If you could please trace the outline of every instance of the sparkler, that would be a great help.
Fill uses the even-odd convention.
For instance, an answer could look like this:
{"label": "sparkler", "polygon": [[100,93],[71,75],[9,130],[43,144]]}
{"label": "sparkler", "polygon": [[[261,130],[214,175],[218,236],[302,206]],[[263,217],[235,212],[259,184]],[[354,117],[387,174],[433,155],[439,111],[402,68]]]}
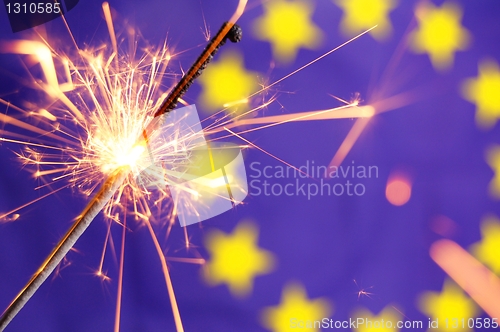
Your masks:
{"label": "sparkler", "polygon": [[[71,249],[93,220],[112,198],[115,193],[123,184],[130,172],[130,165],[122,165],[115,170],[105,181],[102,186],[72,226],[46,259],[38,270],[5,311],[0,319],[0,332],[4,329],[23,307],[53,271]],[[199,76],[218,50],[228,39],[234,42],[240,41],[242,35],[241,28],[235,24],[244,9],[246,1],[241,0],[236,12],[228,22],[224,23],[219,31],[213,38],[196,61],[171,92],[153,116],[157,117],[169,112],[175,108],[178,101],[191,85],[195,78]],[[174,316],[176,320],[176,325],[178,332],[183,330],[178,309],[173,305]],[[148,138],[146,133],[154,129],[149,127],[158,123],[152,121],[144,131],[143,139],[147,142]],[[106,2],[103,6],[106,17],[110,17],[109,6]],[[144,142],[140,142],[135,148],[142,146]],[[131,155],[138,155],[134,150]],[[115,43],[113,48],[117,48]],[[127,159],[133,157],[129,155]]]}
{"label": "sparkler", "polygon": [[[224,24],[192,66],[166,98],[157,95],[160,77],[165,74],[166,66],[172,56],[165,47],[155,53],[150,51],[135,64],[129,61],[120,62],[117,40],[108,3],[102,4],[112,44],[111,56],[104,55],[102,50],[81,50],[72,39],[79,52],[78,58],[87,64],[82,71],[77,63],[58,53],[45,42],[22,41],[4,45],[2,49],[11,53],[28,54],[40,63],[45,78],[43,82],[35,81],[34,85],[55,100],[59,100],[62,106],[53,106],[80,129],[84,129],[86,137],[73,134],[69,128],[60,124],[52,124],[60,118],[44,108],[35,113],[45,123],[51,123],[52,130],[48,131],[33,126],[5,114],[0,114],[0,121],[61,141],[69,146],[62,148],[44,143],[43,137],[40,144],[21,140],[18,134],[2,130],[1,134],[10,134],[11,138],[1,137],[1,141],[22,144],[27,147],[26,152],[17,154],[23,162],[40,167],[44,165],[64,165],[50,170],[37,170],[34,176],[55,175],[54,180],[70,179],[68,184],[40,198],[47,196],[69,186],[77,186],[90,196],[102,181],[103,174],[106,179],[99,190],[73,225],[25,287],[6,310],[0,320],[0,330],[4,329],[65,256],[98,213],[103,210],[108,218],[120,223],[114,209],[119,207],[123,196],[126,205],[128,200],[136,218],[142,220],[150,232],[161,262],[177,330],[183,330],[179,312],[164,255],[149,220],[152,215],[147,201],[153,195],[130,175],[137,175],[144,167],[140,160],[148,149],[150,154],[161,155],[170,166],[185,162],[189,157],[187,152],[197,148],[197,134],[214,134],[224,131],[273,156],[240,136],[244,133],[294,121],[317,120],[348,118],[370,118],[381,109],[368,106],[358,107],[358,102],[347,103],[342,107],[325,110],[251,119],[241,118],[268,106],[274,99],[227,120],[227,115],[219,119],[200,133],[193,133],[184,138],[176,136],[160,147],[151,147],[151,142],[163,123],[162,117],[173,110],[191,84],[200,74],[226,39],[237,42],[241,37],[241,30],[234,25],[245,9],[246,0],[240,0],[237,10],[228,22]],[[342,47],[371,30],[371,28],[246,98],[247,102],[249,98],[268,89]],[[71,161],[55,162],[50,160],[51,154],[41,155],[32,148],[42,148],[69,153]],[[56,54],[66,76],[66,83],[59,84],[52,53]],[[76,104],[64,94],[77,88],[82,87],[87,98],[76,92]],[[244,125],[262,125],[237,133],[230,129]],[[17,218],[15,213],[26,204],[3,215],[0,219]],[[158,204],[169,195],[165,190],[160,190]],[[119,326],[120,297],[118,297],[116,330]],[[21,112],[25,111],[0,99],[2,103]],[[175,209],[171,214],[168,234],[175,218]],[[96,275],[104,277],[101,264]],[[189,243],[186,232],[186,247]],[[71,77],[77,78],[76,84]],[[146,72],[140,68],[149,68]]]}

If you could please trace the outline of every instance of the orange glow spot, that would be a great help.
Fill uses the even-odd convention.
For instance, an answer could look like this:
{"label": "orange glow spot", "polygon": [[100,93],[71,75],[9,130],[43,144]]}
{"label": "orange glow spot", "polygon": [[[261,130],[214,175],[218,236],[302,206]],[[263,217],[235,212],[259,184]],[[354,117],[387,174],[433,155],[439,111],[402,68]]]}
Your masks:
{"label": "orange glow spot", "polygon": [[397,175],[391,175],[387,183],[386,190],[386,197],[388,201],[392,204],[396,206],[401,206],[407,203],[411,196],[411,187],[412,185],[410,179],[406,176],[399,174]]}
{"label": "orange glow spot", "polygon": [[440,235],[444,237],[451,237],[456,234],[457,230],[457,227],[454,221],[447,217],[443,215],[439,215],[434,218],[433,219],[430,224],[430,226],[431,230]]}

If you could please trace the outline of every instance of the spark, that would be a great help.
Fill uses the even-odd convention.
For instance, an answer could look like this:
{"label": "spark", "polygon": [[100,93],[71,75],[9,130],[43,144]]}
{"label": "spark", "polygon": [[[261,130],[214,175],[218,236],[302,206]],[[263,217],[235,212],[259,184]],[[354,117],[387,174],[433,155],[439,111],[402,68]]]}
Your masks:
{"label": "spark", "polygon": [[165,278],[167,288],[173,313],[174,313],[174,321],[178,332],[182,332],[184,331],[180,314],[178,307],[177,302],[175,295],[174,290],[170,276],[169,270],[167,265],[165,256],[158,241],[157,237],[149,221],[149,219],[146,224],[149,231],[153,240],[154,244],[160,258],[162,268]]}
{"label": "spark", "polygon": [[244,133],[267,128],[291,122],[302,121],[337,119],[350,118],[367,118],[372,117],[375,113],[373,107],[369,105],[361,107],[357,107],[356,104],[350,104],[345,106],[324,110],[308,112],[301,112],[297,113],[273,116],[255,118],[253,119],[246,119],[235,122],[226,127],[234,127],[246,125],[250,125],[268,123],[268,125],[262,126],[255,129],[251,129],[244,131]]}
{"label": "spark", "polygon": [[168,261],[172,261],[186,263],[201,265],[204,265],[206,262],[206,260],[202,258],[191,258],[173,257],[167,257],[166,258]]}
{"label": "spark", "polygon": [[376,25],[369,29],[368,29],[352,38],[327,52],[311,61],[281,78],[277,80],[271,84],[256,92],[249,96],[249,98],[261,93],[266,90],[267,90],[283,81],[288,78],[294,75],[315,63],[328,56],[334,52],[349,44],[364,35],[368,33],[377,27]]}
{"label": "spark", "polygon": [[360,287],[355,279],[353,279],[353,281],[358,288],[360,290],[356,293],[357,295],[358,302],[360,298],[364,296],[371,299],[373,298],[370,296],[374,295],[373,293],[366,291],[373,288],[373,286],[371,286],[367,288],[362,288]]}
{"label": "spark", "polygon": [[[126,218],[127,214],[125,213],[123,217],[122,236],[119,267],[118,283],[118,287],[116,303],[115,320],[115,325],[114,332],[120,332],[121,304],[122,300],[123,278],[124,269],[125,249],[125,245],[126,233],[127,229],[126,227],[127,223],[126,222]],[[126,211],[126,205],[125,208]]]}
{"label": "spark", "polygon": [[20,216],[20,214],[14,214],[8,215],[3,214],[5,215],[0,216],[0,222],[12,222],[18,220]]}
{"label": "spark", "polygon": [[225,127],[224,128],[224,129],[236,137],[244,141],[254,148],[256,148],[267,155],[290,167],[295,170],[311,178],[311,176],[305,172],[296,167],[289,163],[281,159],[269,152],[251,142],[240,135],[236,133]]}
{"label": "spark", "polygon": [[328,167],[328,169],[332,167],[338,167],[343,162],[345,158],[352,148],[357,140],[365,129],[369,122],[370,118],[358,118],[337,150]]}

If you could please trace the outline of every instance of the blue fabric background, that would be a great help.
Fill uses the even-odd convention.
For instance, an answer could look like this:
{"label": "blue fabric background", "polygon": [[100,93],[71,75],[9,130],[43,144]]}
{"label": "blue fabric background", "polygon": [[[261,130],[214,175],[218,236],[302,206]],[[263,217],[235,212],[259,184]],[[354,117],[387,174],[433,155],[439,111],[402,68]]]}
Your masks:
{"label": "blue fabric background", "polygon": [[[458,1],[464,9],[463,25],[472,32],[474,39],[471,49],[456,54],[453,70],[446,74],[435,73],[427,56],[406,52],[400,61],[391,88],[398,92],[420,87],[419,102],[376,116],[347,156],[345,164],[378,166],[380,177],[364,181],[367,193],[361,197],[315,197],[309,201],[303,197],[248,196],[245,205],[189,229],[192,243],[202,246],[204,233],[214,227],[229,232],[243,219],[255,220],[260,228],[259,246],[276,254],[278,262],[275,272],[256,278],[253,293],[245,299],[234,298],[225,286],[210,287],[202,280],[198,266],[172,262],[171,274],[186,331],[262,331],[258,316],[262,308],[279,304],[283,285],[292,280],[302,282],[311,298],[326,297],[335,305],[334,319],[348,319],[353,309],[361,305],[376,313],[392,302],[397,304],[410,319],[428,320],[416,307],[416,300],[423,291],[440,291],[446,274],[428,256],[429,245],[440,237],[428,227],[435,216],[446,215],[459,226],[453,239],[465,248],[480,239],[479,221],[485,213],[500,213],[498,202],[488,197],[488,185],[494,173],[485,161],[485,148],[500,141],[498,125],[490,131],[480,131],[474,123],[474,105],[461,98],[459,87],[463,79],[477,76],[477,62],[488,55],[500,62],[500,2],[490,1]],[[113,327],[117,273],[115,265],[110,261],[108,272],[113,281],[105,284],[91,274],[99,262],[106,227],[99,216],[77,243],[77,252],[70,252],[71,265],[43,286],[11,324],[8,331],[109,331]],[[280,84],[278,90],[294,92],[280,94],[279,102],[289,113],[329,108],[340,105],[328,93],[348,99],[357,91],[368,102],[372,92],[380,87],[380,78],[412,22],[415,1],[401,1],[391,15],[394,33],[390,40],[380,43],[369,36],[363,37]],[[21,210],[21,219],[13,223],[0,224],[0,310],[6,307],[37,268],[85,204],[85,200],[69,189]],[[111,1],[110,5],[123,18],[137,26],[147,40],[157,44],[166,37],[176,50],[189,50],[178,58],[183,69],[187,69],[204,46],[202,10],[213,34],[231,14],[237,1]],[[158,258],[147,230],[133,224],[127,238],[121,331],[174,331],[174,325],[167,293]],[[353,123],[352,119],[293,123],[247,134],[246,138],[294,165],[301,166],[313,160],[319,165],[327,165]],[[16,145],[2,144],[0,148],[0,212],[9,210],[39,196],[33,189],[37,184],[15,158]],[[313,19],[325,33],[324,45],[316,51],[301,50],[293,65],[276,67],[268,77],[272,82],[346,40],[338,29],[342,11],[330,1],[318,0]],[[269,44],[255,39],[251,33],[252,21],[262,14],[262,8],[253,1],[239,22],[244,32],[243,42],[221,50],[235,49],[243,54],[247,69],[267,75],[272,58]],[[80,45],[106,40],[105,24],[102,18],[100,1],[82,0],[66,17]],[[414,182],[411,200],[402,207],[394,207],[385,199],[385,187],[390,171],[398,167],[412,174]],[[256,150],[245,151],[245,164],[280,165],[277,161]],[[183,230],[177,226],[163,245],[183,256]],[[0,39],[14,39],[6,18],[2,12]],[[357,297],[359,289],[352,279],[375,294],[372,299]],[[11,79],[5,78],[0,84],[0,96],[12,92]],[[195,102],[201,87],[195,83],[186,96],[187,102]],[[281,114],[280,104],[273,104],[266,114]],[[115,245],[119,246],[121,229],[114,228]],[[10,68],[11,64],[4,55],[1,67]]]}

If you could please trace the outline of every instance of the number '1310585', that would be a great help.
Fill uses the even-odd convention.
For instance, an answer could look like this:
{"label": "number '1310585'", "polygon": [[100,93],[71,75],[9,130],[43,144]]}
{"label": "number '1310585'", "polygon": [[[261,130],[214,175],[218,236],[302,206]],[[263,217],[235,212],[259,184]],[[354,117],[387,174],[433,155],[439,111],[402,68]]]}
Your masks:
{"label": "number '1310585'", "polygon": [[461,318],[462,319],[454,318],[449,319],[447,317],[445,320],[445,325],[447,329],[453,329],[458,328],[463,329],[468,327],[469,329],[480,328],[493,328],[495,329],[499,327],[499,324],[497,318],[471,318],[467,319]]}
{"label": "number '1310585'", "polygon": [[50,14],[57,14],[61,13],[60,3],[50,3],[52,2],[44,3],[7,3],[6,6],[8,14],[45,14],[43,13]]}

